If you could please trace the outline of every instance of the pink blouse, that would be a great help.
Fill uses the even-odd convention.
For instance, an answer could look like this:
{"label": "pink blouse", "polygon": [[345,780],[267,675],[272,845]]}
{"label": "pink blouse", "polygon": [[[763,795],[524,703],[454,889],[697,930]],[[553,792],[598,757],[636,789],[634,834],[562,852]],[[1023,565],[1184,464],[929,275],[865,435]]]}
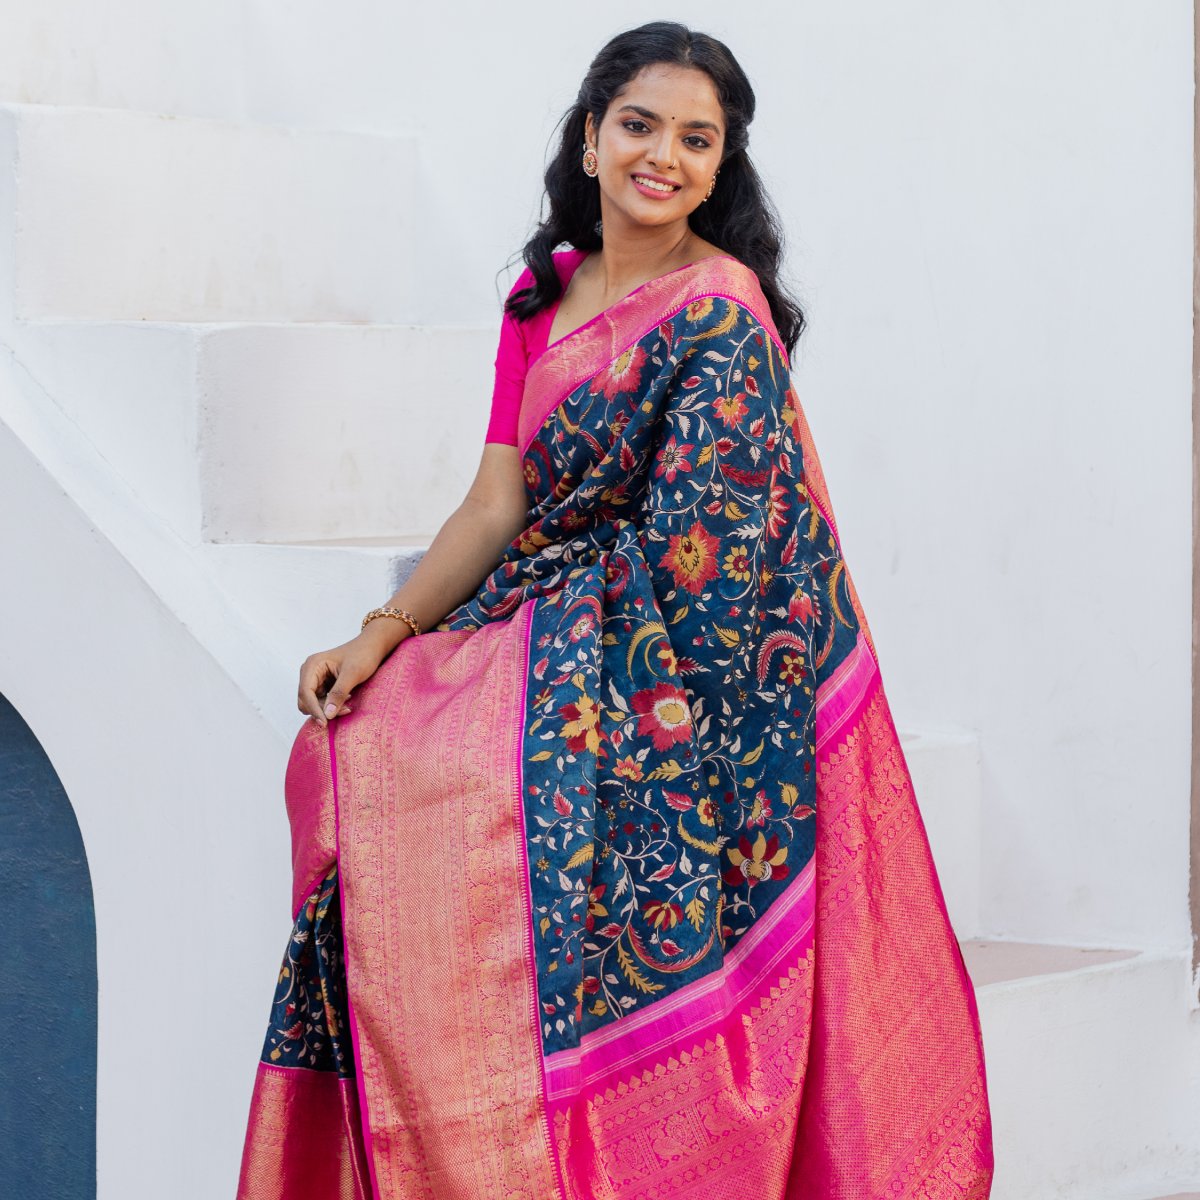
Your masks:
{"label": "pink blouse", "polygon": [[[508,313],[504,313],[495,363],[495,379],[490,418],[485,441],[516,445],[519,413],[528,368],[547,348],[549,332],[562,297],[523,323]],[[574,249],[553,254],[556,269],[565,291],[573,273],[589,252]],[[527,267],[515,281],[509,294],[533,284],[532,274]]]}

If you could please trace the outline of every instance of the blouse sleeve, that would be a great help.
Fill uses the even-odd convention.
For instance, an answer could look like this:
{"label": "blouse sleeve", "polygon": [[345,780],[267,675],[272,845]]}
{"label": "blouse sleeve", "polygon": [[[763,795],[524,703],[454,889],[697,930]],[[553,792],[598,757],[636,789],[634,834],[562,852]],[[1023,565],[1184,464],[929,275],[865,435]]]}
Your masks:
{"label": "blouse sleeve", "polygon": [[[490,416],[485,441],[516,445],[519,413],[526,376],[528,355],[524,324],[506,311],[502,321],[495,363],[495,377]],[[530,285],[534,280],[527,267],[513,284],[512,293]]]}

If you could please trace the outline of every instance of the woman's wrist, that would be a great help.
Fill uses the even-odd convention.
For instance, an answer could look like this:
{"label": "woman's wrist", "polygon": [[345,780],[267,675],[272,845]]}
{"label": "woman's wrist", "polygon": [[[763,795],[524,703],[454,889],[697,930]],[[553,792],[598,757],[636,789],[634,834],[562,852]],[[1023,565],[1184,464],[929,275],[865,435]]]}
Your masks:
{"label": "woman's wrist", "polygon": [[359,633],[358,638],[361,642],[374,648],[378,648],[382,654],[386,655],[396,648],[406,638],[413,636],[413,632],[406,622],[397,618],[385,617],[377,617],[366,624]]}

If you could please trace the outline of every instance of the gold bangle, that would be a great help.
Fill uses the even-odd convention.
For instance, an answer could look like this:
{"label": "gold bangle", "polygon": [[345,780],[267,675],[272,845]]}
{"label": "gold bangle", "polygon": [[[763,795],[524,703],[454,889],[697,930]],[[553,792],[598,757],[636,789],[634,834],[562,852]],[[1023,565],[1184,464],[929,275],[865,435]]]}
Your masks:
{"label": "gold bangle", "polygon": [[420,625],[412,614],[403,609],[394,607],[381,607],[372,610],[365,615],[361,624],[364,630],[369,622],[378,617],[391,617],[404,621],[410,628],[414,636],[419,636],[421,632]]}

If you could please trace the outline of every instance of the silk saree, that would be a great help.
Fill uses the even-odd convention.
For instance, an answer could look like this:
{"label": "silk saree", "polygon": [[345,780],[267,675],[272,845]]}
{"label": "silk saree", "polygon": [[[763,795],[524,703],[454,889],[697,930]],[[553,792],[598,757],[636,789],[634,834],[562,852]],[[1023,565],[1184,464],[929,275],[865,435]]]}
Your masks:
{"label": "silk saree", "polygon": [[821,468],[768,305],[751,270],[721,255],[652,280],[546,351],[530,368],[519,422],[529,520],[477,593],[433,630],[403,642],[325,731],[308,720],[294,742],[284,785],[293,841],[293,925],[255,1081],[238,1200],[984,1200],[992,1177],[991,1127],[976,999],[948,914],[882,682],[871,632],[843,556]]}

